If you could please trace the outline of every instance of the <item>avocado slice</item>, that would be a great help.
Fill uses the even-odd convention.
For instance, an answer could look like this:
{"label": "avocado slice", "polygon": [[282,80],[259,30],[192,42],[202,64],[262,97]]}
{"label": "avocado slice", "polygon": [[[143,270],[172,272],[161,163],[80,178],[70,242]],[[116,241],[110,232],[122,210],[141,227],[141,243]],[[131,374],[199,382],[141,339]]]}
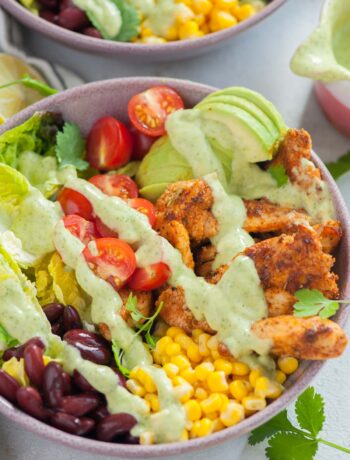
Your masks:
{"label": "avocado slice", "polygon": [[[231,131],[233,146],[234,152],[244,156],[247,160],[252,163],[271,159],[276,148],[276,141],[278,141],[257,119],[244,110],[234,106],[227,104],[212,102],[209,101],[199,107],[203,112],[205,120],[216,122],[218,127],[222,124]],[[215,138],[220,142],[220,128],[218,128]]]}
{"label": "avocado slice", "polygon": [[215,102],[222,103],[234,106],[246,111],[248,113],[254,117],[269,131],[272,136],[277,138],[281,136],[280,130],[278,128],[270,118],[255,104],[243,98],[237,96],[231,95],[221,95],[214,92],[211,96],[204,100],[204,102],[197,105],[197,108],[200,108],[209,102]]}
{"label": "avocado slice", "polygon": [[217,91],[211,94],[204,99],[201,103],[212,98],[216,98],[218,96],[234,96],[242,98],[254,104],[258,107],[267,115],[277,128],[283,137],[287,130],[285,123],[281,115],[272,103],[259,93],[243,87],[230,87],[225,89]]}
{"label": "avocado slice", "polygon": [[168,182],[164,183],[159,183],[146,186],[140,189],[139,192],[142,197],[147,199],[151,201],[151,202],[155,202],[162,194],[164,192],[166,188],[171,182]]}

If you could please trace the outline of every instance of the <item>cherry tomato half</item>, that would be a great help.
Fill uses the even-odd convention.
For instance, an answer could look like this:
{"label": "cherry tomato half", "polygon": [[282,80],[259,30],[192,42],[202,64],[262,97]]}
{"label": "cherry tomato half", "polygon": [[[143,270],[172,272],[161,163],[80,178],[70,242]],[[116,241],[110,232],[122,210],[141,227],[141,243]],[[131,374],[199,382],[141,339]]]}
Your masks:
{"label": "cherry tomato half", "polygon": [[129,287],[134,290],[138,290],[147,291],[156,289],[160,287],[165,284],[171,275],[171,271],[167,264],[160,262],[158,263],[152,264],[145,268],[137,268],[128,283]]}
{"label": "cherry tomato half", "polygon": [[118,238],[118,234],[106,226],[102,220],[98,217],[96,217],[95,220],[95,225],[98,233],[100,237],[109,237]]}
{"label": "cherry tomato half", "polygon": [[151,227],[154,227],[156,220],[156,213],[155,206],[149,201],[145,199],[141,198],[135,198],[128,201],[128,204],[134,209],[147,216]]}
{"label": "cherry tomato half", "polygon": [[74,236],[78,238],[86,245],[91,241],[97,238],[98,234],[94,223],[87,220],[77,215],[68,215],[63,217],[63,221],[65,228],[71,232]]}
{"label": "cherry tomato half", "polygon": [[117,196],[123,199],[136,198],[138,195],[138,188],[136,184],[129,176],[121,174],[100,174],[102,175],[97,175],[90,178],[89,181],[107,195],[112,196]]}
{"label": "cherry tomato half", "polygon": [[101,118],[94,124],[89,133],[87,140],[87,159],[92,167],[99,170],[110,170],[121,166],[127,163],[130,159],[132,151],[132,140],[131,135],[125,125],[114,118],[109,116]]}
{"label": "cherry tomato half", "polygon": [[91,204],[85,196],[78,192],[72,189],[67,188],[63,188],[58,194],[57,199],[62,207],[63,211],[66,215],[70,215],[75,214],[82,217],[87,220],[93,220],[93,209]]}
{"label": "cherry tomato half", "polygon": [[[134,272],[136,268],[136,258],[133,249],[125,242],[116,238],[100,238],[92,242],[84,249],[83,254],[89,266],[94,272],[99,277],[110,283],[117,291],[119,289],[124,285]],[[97,245],[91,252],[90,245],[94,245],[93,244]]]}
{"label": "cherry tomato half", "polygon": [[132,125],[130,125],[129,130],[132,136],[133,140],[133,147],[132,158],[138,161],[142,160],[149,151],[154,142],[157,140],[157,137],[153,137],[145,134],[139,131]]}
{"label": "cherry tomato half", "polygon": [[131,122],[137,130],[150,136],[158,137],[165,134],[165,123],[168,116],[175,111],[184,108],[184,103],[180,96],[172,89],[166,86],[156,86],[134,96],[130,99],[128,106],[128,112]]}

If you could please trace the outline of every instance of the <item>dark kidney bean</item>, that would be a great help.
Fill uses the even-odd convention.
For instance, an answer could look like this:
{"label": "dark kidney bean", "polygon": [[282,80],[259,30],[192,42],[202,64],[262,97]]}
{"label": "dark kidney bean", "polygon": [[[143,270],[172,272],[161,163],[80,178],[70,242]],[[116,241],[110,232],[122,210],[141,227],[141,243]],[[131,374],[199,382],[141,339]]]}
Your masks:
{"label": "dark kidney bean", "polygon": [[47,318],[52,325],[54,323],[63,315],[65,307],[62,304],[58,303],[51,303],[46,305],[42,308]]}
{"label": "dark kidney bean", "polygon": [[85,35],[95,38],[97,38],[101,39],[102,37],[101,33],[95,28],[93,27],[85,27],[81,32]]}
{"label": "dark kidney bean", "polygon": [[68,395],[72,394],[73,390],[71,379],[70,375],[67,373],[63,371],[62,373],[63,385],[63,393],[64,395]]}
{"label": "dark kidney bean", "polygon": [[88,26],[89,22],[88,18],[84,12],[78,8],[74,6],[68,7],[61,11],[58,16],[58,24],[62,27],[71,30],[76,30],[81,29]]}
{"label": "dark kidney bean", "polygon": [[4,371],[5,370],[0,369],[0,395],[2,396],[9,401],[14,402],[16,401],[16,395],[17,391],[20,387],[19,383],[11,376]]}
{"label": "dark kidney bean", "polygon": [[100,406],[90,414],[90,418],[91,416],[97,423],[99,422],[106,417],[110,415],[110,413],[105,405],[102,405]]}
{"label": "dark kidney bean", "polygon": [[61,412],[58,412],[52,415],[50,420],[52,425],[62,430],[75,435],[82,436],[88,433],[93,429],[95,425],[95,421],[93,419],[85,417],[79,418],[72,415]]}
{"label": "dark kidney bean", "polygon": [[61,11],[69,7],[73,7],[75,6],[72,0],[62,0],[60,4],[60,11]]}
{"label": "dark kidney bean", "polygon": [[17,359],[19,359],[23,357],[25,348],[30,344],[34,344],[40,347],[44,350],[45,346],[41,339],[38,337],[34,337],[22,345],[21,345],[17,347],[13,347],[6,350],[3,355],[3,360],[6,361],[10,360],[13,356]]}
{"label": "dark kidney bean", "polygon": [[49,22],[56,24],[58,19],[58,18],[57,14],[49,10],[42,10],[39,12],[39,16]]}
{"label": "dark kidney bean", "polygon": [[73,329],[65,333],[64,340],[79,350],[83,358],[91,361],[97,364],[106,365],[110,362],[112,357],[109,343],[99,335],[82,329]]}
{"label": "dark kidney bean", "polygon": [[51,10],[55,10],[58,6],[58,0],[38,0],[39,5],[46,9]]}
{"label": "dark kidney bean", "polygon": [[65,331],[64,332],[63,320],[63,316],[56,321],[56,322],[52,324],[51,329],[52,333],[61,337],[62,337]]}
{"label": "dark kidney bean", "polygon": [[43,359],[43,349],[32,343],[27,345],[24,351],[24,365],[25,371],[31,383],[40,389],[42,385],[43,375],[45,367]]}
{"label": "dark kidney bean", "polygon": [[100,398],[96,393],[94,394],[83,393],[78,395],[70,396],[63,397],[60,404],[59,409],[64,412],[78,417],[85,415],[93,410],[97,408],[100,403]]}
{"label": "dark kidney bean", "polygon": [[123,443],[128,444],[139,444],[139,438],[134,436],[129,433],[123,438]]}
{"label": "dark kidney bean", "polygon": [[125,388],[126,388],[126,379],[120,371],[114,367],[112,367],[112,369],[118,377],[119,379],[119,385]]}
{"label": "dark kidney bean", "polygon": [[60,405],[61,400],[63,396],[64,388],[64,383],[62,375],[63,371],[61,366],[55,361],[51,361],[45,368],[43,376],[43,392],[45,401],[48,406],[56,408]]}
{"label": "dark kidney bean", "polygon": [[47,420],[49,416],[49,411],[45,409],[42,399],[38,391],[34,388],[29,386],[30,387],[20,387],[17,391],[16,395],[18,404],[21,409],[36,418],[43,421]]}
{"label": "dark kidney bean", "polygon": [[67,305],[64,310],[63,315],[63,324],[65,332],[66,332],[73,329],[82,329],[82,323],[79,314],[76,309],[72,306],[71,305]]}
{"label": "dark kidney bean", "polygon": [[135,418],[131,415],[126,413],[120,413],[118,414],[113,414],[106,417],[99,422],[97,426],[96,433],[97,439],[103,441],[108,442],[112,440],[115,436],[126,434],[135,426],[137,422]]}
{"label": "dark kidney bean", "polygon": [[75,370],[74,369],[73,376],[73,381],[74,383],[80,390],[90,392],[95,392],[96,390],[85,378],[79,371]]}

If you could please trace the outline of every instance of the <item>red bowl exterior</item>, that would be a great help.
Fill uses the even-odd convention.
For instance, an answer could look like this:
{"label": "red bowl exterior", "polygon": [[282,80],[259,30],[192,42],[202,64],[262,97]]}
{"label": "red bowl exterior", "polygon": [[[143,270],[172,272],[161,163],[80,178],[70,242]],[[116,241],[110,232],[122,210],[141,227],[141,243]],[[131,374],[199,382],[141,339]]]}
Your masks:
{"label": "red bowl exterior", "polygon": [[[324,362],[309,362],[303,361],[296,373],[288,381],[288,387],[281,397],[274,401],[263,410],[244,420],[237,425],[205,437],[178,443],[147,446],[140,446],[106,443],[70,435],[34,419],[16,408],[12,404],[0,397],[0,412],[29,431],[74,448],[96,454],[132,458],[152,458],[159,457],[168,458],[172,455],[185,454],[191,451],[203,449],[236,439],[251,431],[264,423],[285,408],[307,387],[323,366]],[[169,85],[178,91],[183,98],[187,107],[191,107],[215,90],[215,88],[182,80],[161,78],[137,77],[131,78],[109,80],[92,83],[71,89],[45,99],[22,111],[0,127],[0,134],[22,123],[37,111],[60,111],[65,119],[75,122],[80,126],[82,132],[86,134],[96,119],[110,114],[126,122],[127,113],[126,109],[128,101],[134,94],[156,85]],[[337,252],[337,261],[335,270],[341,278],[339,284],[341,298],[350,298],[350,217],[338,187],[319,157],[314,152],[312,158],[328,185],[334,201],[338,218],[341,222],[343,229],[343,237]],[[342,305],[334,319],[341,325],[345,324],[348,312],[347,307]]]}
{"label": "red bowl exterior", "polygon": [[198,39],[190,40],[176,41],[165,44],[143,44],[125,43],[93,38],[82,34],[65,29],[34,15],[20,4],[17,0],[1,0],[1,6],[22,23],[32,29],[45,35],[54,40],[62,43],[69,47],[78,49],[89,52],[100,53],[114,55],[123,57],[131,60],[137,58],[135,61],[168,61],[200,55],[205,53],[221,45],[241,32],[251,27],[268,16],[283,4],[287,0],[273,0],[260,12],[248,19],[231,28],[210,34]]}

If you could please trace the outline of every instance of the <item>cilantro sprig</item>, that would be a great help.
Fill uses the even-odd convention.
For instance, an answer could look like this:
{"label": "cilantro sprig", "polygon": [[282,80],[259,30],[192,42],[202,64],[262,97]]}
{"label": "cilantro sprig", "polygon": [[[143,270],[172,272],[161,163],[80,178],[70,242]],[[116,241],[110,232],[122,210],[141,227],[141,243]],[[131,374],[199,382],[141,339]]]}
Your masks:
{"label": "cilantro sprig", "polygon": [[276,182],[278,187],[282,187],[284,185],[288,183],[288,177],[285,170],[284,166],[280,164],[276,164],[278,165],[273,165],[268,168],[268,170],[267,170]]}
{"label": "cilantro sprig", "polygon": [[[137,307],[137,297],[130,293],[130,294],[125,305],[126,310],[130,312],[131,318],[134,320],[135,324],[136,331],[134,335],[134,340],[138,335],[142,334],[148,346],[152,349],[154,349],[156,345],[156,338],[152,335],[151,331],[155,321],[161,310],[163,306],[163,302],[161,302],[152,316],[148,317],[142,314]],[[123,357],[127,349],[121,349],[114,340],[112,343],[112,348],[114,355],[115,361],[119,370],[127,379],[130,375],[130,369],[124,366],[123,361]],[[131,342],[128,348],[131,346],[132,342]]]}
{"label": "cilantro sprig", "polygon": [[322,430],[325,419],[324,404],[322,396],[315,392],[314,387],[308,387],[297,400],[295,406],[295,412],[299,427],[294,425],[289,420],[286,409],[263,425],[254,430],[249,437],[249,445],[255,445],[265,440],[268,440],[268,445],[265,451],[266,456],[268,460],[313,460],[317,452],[320,443],[344,452],[350,454],[350,449],[336,444],[319,437],[319,434]]}
{"label": "cilantro sprig", "polygon": [[350,170],[350,149],[349,151],[336,160],[338,161],[326,163],[326,165],[329,171],[335,180],[336,179],[337,179],[344,174]]}
{"label": "cilantro sprig", "polygon": [[59,91],[56,89],[51,87],[45,83],[36,79],[31,78],[28,74],[24,74],[22,78],[7,83],[0,86],[0,90],[13,86],[18,85],[22,85],[28,88],[36,90],[40,94],[44,96],[49,96],[57,93]]}
{"label": "cilantro sprig", "polygon": [[299,300],[294,305],[294,316],[301,317],[305,317],[317,315],[323,318],[328,318],[332,316],[336,313],[340,306],[340,304],[349,304],[350,300],[335,300],[326,298],[321,292],[315,289],[301,289],[296,291],[294,295]]}
{"label": "cilantro sprig", "polygon": [[70,122],[64,122],[63,131],[58,131],[56,139],[56,155],[60,166],[62,167],[66,165],[73,165],[77,170],[81,171],[85,170],[89,167],[89,163],[83,160],[85,153],[85,141],[78,126],[74,123]]}

